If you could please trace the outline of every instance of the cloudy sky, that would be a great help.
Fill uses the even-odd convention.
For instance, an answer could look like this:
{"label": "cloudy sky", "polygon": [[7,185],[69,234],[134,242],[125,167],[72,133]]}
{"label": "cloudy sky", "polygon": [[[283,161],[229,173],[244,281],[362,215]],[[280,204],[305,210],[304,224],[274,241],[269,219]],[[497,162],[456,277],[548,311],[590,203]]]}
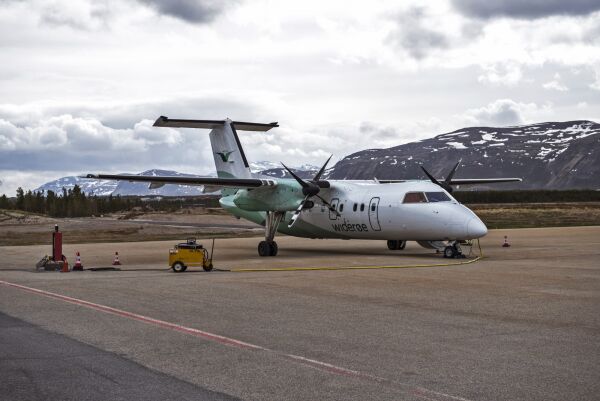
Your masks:
{"label": "cloudy sky", "polygon": [[580,119],[600,120],[600,2],[596,0],[501,0],[353,1],[149,0],[0,0],[0,192],[14,197],[16,187],[32,188],[57,177],[88,172],[138,172],[155,167],[205,175],[215,169],[206,132],[152,128],[152,123],[160,114],[175,118],[217,119],[224,118],[262,122],[280,121],[281,128],[265,133],[241,133],[249,159],[282,161],[293,165],[321,163],[333,152],[335,161],[356,150],[397,145],[472,125],[496,126]]}

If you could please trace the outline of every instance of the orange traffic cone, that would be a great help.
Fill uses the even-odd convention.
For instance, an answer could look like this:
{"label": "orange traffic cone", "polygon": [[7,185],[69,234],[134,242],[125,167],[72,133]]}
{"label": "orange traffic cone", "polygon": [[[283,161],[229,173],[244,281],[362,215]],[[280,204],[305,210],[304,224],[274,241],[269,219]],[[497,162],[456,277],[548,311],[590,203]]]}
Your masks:
{"label": "orange traffic cone", "polygon": [[509,247],[511,246],[508,241],[506,234],[504,237],[504,242],[502,246],[503,247]]}
{"label": "orange traffic cone", "polygon": [[78,251],[76,254],[76,261],[72,268],[73,271],[83,271],[83,264],[82,266],[80,254]]}
{"label": "orange traffic cone", "polygon": [[121,265],[120,260],[119,262],[119,257],[118,252],[115,252],[115,256],[114,260],[112,264],[115,265]]}

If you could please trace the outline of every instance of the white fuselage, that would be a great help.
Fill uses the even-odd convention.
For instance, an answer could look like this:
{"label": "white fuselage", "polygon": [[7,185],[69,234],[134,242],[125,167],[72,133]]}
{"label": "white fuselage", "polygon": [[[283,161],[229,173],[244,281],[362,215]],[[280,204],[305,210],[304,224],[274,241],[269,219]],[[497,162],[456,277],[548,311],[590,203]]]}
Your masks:
{"label": "white fuselage", "polygon": [[[288,212],[278,228],[279,232],[299,237],[388,240],[416,240],[420,241],[459,240],[479,238],[487,234],[487,229],[481,220],[469,209],[458,202],[439,186],[427,181],[411,181],[382,184],[372,181],[330,181],[331,187],[320,191],[319,195],[328,201],[338,211],[339,215],[333,212],[315,197],[311,198],[314,202],[314,207],[302,211],[298,220],[292,228],[288,228],[288,222],[293,212]],[[220,200],[224,208],[232,214],[264,225],[265,212],[249,212],[236,207],[228,196]],[[405,199],[407,192],[418,198],[423,194],[427,200],[408,204]],[[443,197],[443,201],[430,201],[428,200]]]}

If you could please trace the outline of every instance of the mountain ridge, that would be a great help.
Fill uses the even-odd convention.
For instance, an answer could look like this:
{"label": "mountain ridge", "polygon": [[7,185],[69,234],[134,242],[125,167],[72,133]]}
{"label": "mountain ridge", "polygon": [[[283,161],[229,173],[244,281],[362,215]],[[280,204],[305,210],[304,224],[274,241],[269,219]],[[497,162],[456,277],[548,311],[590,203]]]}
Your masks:
{"label": "mountain ridge", "polygon": [[[427,179],[419,166],[424,166],[436,177],[443,178],[457,161],[462,161],[454,178],[487,178],[518,177],[523,178],[523,182],[476,186],[480,189],[557,189],[600,188],[600,124],[586,119],[562,122],[550,122],[504,127],[494,127],[482,126],[463,128],[429,138],[388,148],[368,149],[355,152],[343,158],[325,172],[324,179]],[[150,191],[147,184],[105,180],[88,180],[77,177],[63,177],[40,186],[37,190],[51,190],[61,193],[62,187],[71,188],[76,184],[81,186],[83,192],[97,195],[184,196],[203,195],[201,186],[167,185]],[[277,178],[288,178],[289,176],[279,163],[268,161],[250,162],[252,173]],[[303,179],[311,179],[320,167],[309,165],[303,165],[291,169]],[[151,169],[139,174],[154,175],[195,176],[168,170]]]}
{"label": "mountain ridge", "polygon": [[600,124],[586,120],[576,120],[563,122],[549,122],[507,127],[467,127],[433,137],[388,148],[363,150],[344,157],[324,177],[331,179],[427,179],[419,166],[424,166],[435,176],[443,178],[457,161],[461,162],[455,178],[487,178],[518,177],[523,178],[523,182],[481,186],[477,188],[516,189],[555,189],[600,188]]}

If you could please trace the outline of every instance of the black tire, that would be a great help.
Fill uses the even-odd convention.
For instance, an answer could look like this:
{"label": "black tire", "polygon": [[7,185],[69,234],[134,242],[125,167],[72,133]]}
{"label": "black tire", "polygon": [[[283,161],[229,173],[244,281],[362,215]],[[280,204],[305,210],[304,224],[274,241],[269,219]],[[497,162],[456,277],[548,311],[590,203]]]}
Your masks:
{"label": "black tire", "polygon": [[447,258],[454,258],[456,254],[456,249],[452,246],[446,246],[444,249],[444,257]]}
{"label": "black tire", "polygon": [[398,241],[398,245],[397,249],[400,250],[404,250],[406,246],[407,241],[400,240]]}
{"label": "black tire", "polygon": [[271,251],[271,247],[270,247],[268,242],[266,241],[260,241],[258,245],[258,253],[260,257],[270,256]]}
{"label": "black tire", "polygon": [[388,240],[387,242],[387,246],[389,250],[397,250],[398,248],[398,241],[396,240]]}
{"label": "black tire", "polygon": [[269,244],[270,246],[270,256],[276,256],[278,252],[278,246],[276,242],[274,241]]}
{"label": "black tire", "polygon": [[188,268],[182,262],[178,261],[176,263],[175,261],[171,267],[172,269],[175,273],[180,273],[185,271]]}
{"label": "black tire", "polygon": [[207,265],[203,265],[203,269],[208,272],[213,270],[213,266],[212,262],[208,262],[210,263]]}

